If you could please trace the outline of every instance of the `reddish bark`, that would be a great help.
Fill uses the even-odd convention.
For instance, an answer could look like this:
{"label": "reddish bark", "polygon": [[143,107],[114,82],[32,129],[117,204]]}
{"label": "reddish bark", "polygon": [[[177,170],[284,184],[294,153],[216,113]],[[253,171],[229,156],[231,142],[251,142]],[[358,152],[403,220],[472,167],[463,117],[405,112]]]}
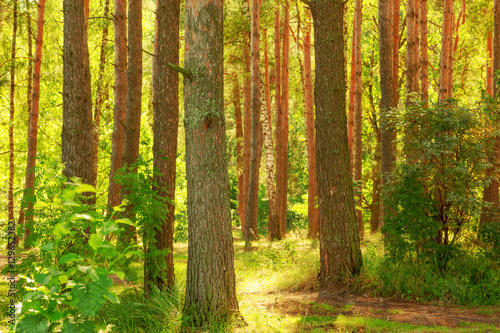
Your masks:
{"label": "reddish bark", "polygon": [[[246,239],[246,224],[248,200],[249,198],[248,193],[250,173],[251,142],[251,92],[250,69],[250,44],[245,44],[243,51],[243,56],[245,68],[244,77],[243,94],[244,92],[244,102],[243,127],[244,131],[243,148],[243,189],[242,202],[240,202],[240,219],[242,231],[242,238]],[[249,39],[245,39],[248,43],[249,43]]]}
{"label": "reddish bark", "polygon": [[397,107],[399,100],[399,62],[399,55],[400,33],[400,0],[392,0],[391,6],[392,10],[392,66],[393,70],[392,77],[393,92],[394,96],[393,97],[391,107]]}
{"label": "reddish bark", "polygon": [[454,0],[444,0],[443,15],[443,23],[441,47],[440,64],[439,90],[438,99],[441,102],[453,97],[453,83],[452,79],[453,69],[453,47],[452,42],[453,36],[454,14],[453,10],[454,6]]}
{"label": "reddish bark", "polygon": [[350,74],[349,97],[349,102],[348,125],[348,141],[349,149],[350,163],[351,173],[354,173],[354,137],[355,115],[355,97],[354,99],[356,82],[355,71],[355,56],[356,58],[355,49],[355,23],[353,19],[352,49],[351,47],[351,64],[350,68],[351,72]]}
{"label": "reddish bark", "polygon": [[487,44],[487,56],[486,77],[486,89],[487,93],[491,96],[493,96],[493,69],[492,65],[493,57],[493,35],[492,31],[488,31]]}
{"label": "reddish bark", "polygon": [[428,25],[427,12],[428,12],[427,5],[427,0],[420,0],[420,7],[419,5],[420,13],[419,17],[420,19],[419,27],[420,31],[420,70],[421,92],[421,98],[424,103],[427,108],[429,96],[428,69],[428,30],[427,23]]}
{"label": "reddish bark", "polygon": [[[362,78],[361,55],[361,35],[362,13],[362,0],[356,0],[355,7],[354,29],[355,41],[355,94],[355,105],[354,110],[355,115],[354,138],[355,151],[354,168],[354,179],[358,185],[356,189],[357,193],[357,204],[360,208],[362,205],[362,192],[363,188],[362,181],[362,156],[363,152],[362,145]],[[358,229],[358,234],[362,240],[364,233],[362,209],[356,209],[356,217]]]}
{"label": "reddish bark", "polygon": [[407,0],[407,17],[406,21],[407,25],[407,41],[406,64],[406,89],[407,91],[406,104],[409,105],[411,101],[411,93],[419,93],[419,40],[418,17],[417,0]]}
{"label": "reddish bark", "polygon": [[112,213],[112,207],[120,205],[120,185],[115,181],[114,177],[116,173],[122,166],[122,158],[124,143],[124,129],[126,118],[127,74],[126,76],[127,66],[127,46],[126,15],[126,0],[115,0],[114,8],[114,46],[115,52],[114,75],[115,80],[114,91],[113,127],[112,148],[110,166],[108,195],[108,214]]}
{"label": "reddish bark", "polygon": [[317,204],[318,188],[316,168],[316,138],[314,124],[314,110],[312,78],[311,49],[311,23],[310,12],[307,10],[307,22],[305,26],[304,47],[304,84],[305,106],[306,142],[308,157],[308,237],[314,239],[318,238],[319,230],[319,215]]}

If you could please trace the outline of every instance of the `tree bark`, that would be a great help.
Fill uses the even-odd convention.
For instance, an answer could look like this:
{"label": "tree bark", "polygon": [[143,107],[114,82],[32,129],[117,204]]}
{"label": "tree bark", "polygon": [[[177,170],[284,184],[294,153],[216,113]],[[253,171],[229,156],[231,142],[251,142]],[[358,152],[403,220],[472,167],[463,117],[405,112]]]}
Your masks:
{"label": "tree bark", "polygon": [[108,196],[108,215],[112,213],[112,208],[120,204],[120,186],[114,179],[116,172],[121,168],[124,143],[124,130],[126,118],[127,74],[126,76],[127,66],[127,40],[126,29],[127,25],[126,14],[126,0],[115,0],[114,19],[114,47],[115,51],[114,74],[115,81],[114,88],[113,130],[112,143],[112,149],[110,165]]}
{"label": "tree bark", "polygon": [[439,91],[438,98],[439,102],[442,102],[453,97],[453,81],[452,77],[453,71],[453,37],[454,15],[453,8],[454,10],[454,0],[444,0],[443,15],[443,24],[441,45],[439,83]]}
{"label": "tree bark", "polygon": [[[104,72],[106,64],[106,52],[108,37],[108,22],[109,21],[105,20],[103,30],[101,42],[100,57],[99,69],[98,76],[96,98],[94,111],[93,134],[94,139],[93,156],[93,166],[94,172],[97,176],[98,168],[98,160],[99,142],[100,120],[102,109],[103,101],[105,97],[104,84]],[[109,14],[109,0],[105,0],[104,11],[104,17],[107,18]]]}
{"label": "tree bark", "polygon": [[351,64],[350,68],[351,72],[350,74],[349,97],[349,101],[348,124],[348,143],[349,149],[350,163],[351,173],[355,174],[354,173],[354,138],[355,116],[355,95],[356,79],[355,66],[356,62],[355,43],[355,23],[353,19],[352,47],[351,50]]}
{"label": "tree bark", "polygon": [[268,230],[270,239],[273,240],[279,238],[276,234],[275,230],[279,230],[279,221],[276,198],[275,173],[272,130],[271,110],[270,91],[269,64],[268,57],[267,31],[265,28],[264,33],[265,47],[264,52],[265,74],[265,84],[263,88],[265,92],[265,101],[261,96],[261,112],[260,116],[263,130],[263,134],[266,158],[267,191],[268,197],[269,213]]}
{"label": "tree bark", "polygon": [[347,137],[347,122],[345,110],[345,80],[344,67],[343,10],[344,2],[339,0],[320,1],[316,0],[310,4],[314,20],[315,51],[316,61],[316,79],[315,88],[317,164],[320,230],[320,273],[319,278],[323,285],[327,287],[335,284],[346,278],[356,275],[360,272],[362,263],[359,239],[356,222],[352,182],[351,178]]}
{"label": "tree bark", "polygon": [[419,72],[419,40],[418,17],[417,0],[407,0],[407,17],[406,21],[407,25],[407,37],[406,72],[406,88],[407,92],[406,103],[407,107],[411,102],[411,93],[419,93],[419,80],[418,76]]}
{"label": "tree bark", "polygon": [[39,112],[40,90],[40,80],[42,57],[44,19],[45,5],[45,0],[40,0],[38,4],[37,32],[35,46],[34,69],[32,73],[32,79],[33,85],[32,89],[31,106],[29,109],[29,119],[27,153],[27,159],[24,196],[25,208],[21,210],[20,217],[20,221],[25,217],[24,248],[26,249],[31,246],[30,234],[33,227],[34,207],[34,186],[37,146],[38,120]]}
{"label": "tree bark", "polygon": [[311,20],[310,11],[306,11],[307,19],[305,27],[304,46],[304,83],[305,107],[306,141],[308,161],[308,238],[317,239],[319,235],[319,214],[317,205],[318,189],[318,185],[316,167],[316,135],[314,125],[314,107],[313,92],[312,75],[311,52]]}
{"label": "tree bark", "polygon": [[493,35],[492,31],[488,31],[487,44],[487,56],[486,77],[486,90],[488,94],[492,97],[493,97],[493,64]]}
{"label": "tree bark", "polygon": [[17,0],[14,0],[13,7],[13,24],[11,57],[10,80],[10,95],[9,140],[9,177],[8,200],[8,223],[15,223],[14,216],[14,198],[13,194],[14,186],[14,129],[15,103],[15,82],[16,56],[17,28],[18,5]]}
{"label": "tree bark", "polygon": [[[153,61],[153,158],[155,189],[160,196],[166,199],[166,205],[167,213],[165,217],[157,221],[158,229],[152,230],[146,230],[152,235],[145,235],[145,250],[146,254],[154,248],[160,251],[166,251],[165,255],[150,258],[146,255],[144,277],[145,293],[151,292],[151,285],[155,285],[160,290],[172,290],[175,281],[173,255],[175,203],[175,184],[177,151],[178,117],[179,110],[178,91],[179,82],[178,73],[170,68],[168,64],[179,65],[179,32],[180,0],[157,0],[156,23],[156,42],[155,57]],[[163,271],[158,275],[158,270]]]}
{"label": "tree bark", "polygon": [[419,14],[420,22],[419,26],[420,32],[420,70],[421,92],[421,99],[424,103],[425,107],[429,106],[428,105],[429,94],[428,71],[428,28],[427,26],[428,22],[427,15],[428,11],[427,6],[427,0],[420,0],[420,16]]}
{"label": "tree bark", "polygon": [[[93,171],[93,144],[92,105],[91,82],[86,24],[85,25],[84,0],[64,0],[63,6],[64,16],[64,45],[63,50],[64,58],[63,107],[62,148],[62,161],[65,165],[64,175],[69,180],[75,177],[79,178],[83,183],[95,186],[96,182],[96,175]],[[88,205],[95,203],[95,196],[92,194],[87,201]]]}
{"label": "tree bark", "polygon": [[[355,149],[354,170],[354,179],[358,185],[356,189],[358,195],[357,200],[357,205],[362,208],[362,193],[363,189],[362,178],[362,157],[363,153],[362,140],[362,81],[361,50],[361,36],[362,14],[362,0],[356,0],[355,7],[354,29],[355,41],[355,97],[355,105],[354,110],[355,115],[354,138]],[[356,209],[356,217],[359,235],[362,240],[364,235],[363,216],[362,209]]]}
{"label": "tree bark", "polygon": [[[391,0],[379,0],[379,25],[378,23],[379,35],[380,67],[380,83],[381,87],[380,110],[381,118],[383,118],[391,108],[395,106],[396,95],[394,91],[394,87],[393,47],[393,39],[391,38],[393,31],[393,26],[391,23],[391,17],[393,17],[391,10]],[[388,184],[390,174],[392,171],[392,166],[395,160],[393,141],[395,137],[395,133],[389,128],[381,128],[381,160],[382,184]],[[383,206],[382,204],[381,215],[383,216]],[[383,217],[381,223],[383,227]],[[395,53],[399,50],[394,50]]]}
{"label": "tree bark", "polygon": [[243,161],[243,194],[242,196],[243,200],[240,204],[240,219],[242,231],[242,238],[246,240],[247,234],[246,236],[247,229],[246,225],[247,211],[249,196],[248,192],[249,186],[250,170],[251,148],[251,119],[252,115],[251,110],[251,91],[250,68],[250,35],[247,34],[248,38],[245,38],[245,43],[243,50],[243,58],[245,67],[243,91],[244,95],[244,115],[243,123],[244,121]]}
{"label": "tree bark", "polygon": [[238,310],[235,286],[234,257],[231,227],[228,169],[227,162],[223,86],[223,0],[187,0],[185,19],[185,67],[195,74],[191,80],[184,80],[184,91],[186,146],[186,165],[188,200],[188,217],[189,239],[185,306],[183,311],[185,317],[192,326],[201,326],[214,318],[224,319],[235,314]]}
{"label": "tree bark", "polygon": [[238,77],[236,73],[234,76],[233,101],[235,111],[236,133],[236,141],[237,139],[236,147],[237,157],[238,179],[238,196],[239,210],[240,222],[243,217],[244,195],[243,168],[243,130],[242,117],[241,106],[240,87]]}
{"label": "tree bark", "polygon": [[276,139],[277,143],[276,161],[277,195],[278,214],[280,221],[280,228],[281,238],[285,237],[286,233],[287,203],[288,155],[288,107],[289,85],[289,23],[290,19],[289,8],[289,2],[286,0],[284,6],[285,16],[283,26],[283,54],[281,76],[281,90],[280,97],[281,97],[279,113],[277,113],[277,135]]}
{"label": "tree bark", "polygon": [[[399,90],[400,86],[399,79],[399,63],[400,29],[400,0],[392,0],[392,2],[390,5],[389,12],[392,8],[392,58],[393,77],[392,75],[393,89],[393,97],[391,107],[397,107],[399,102]],[[393,140],[395,137],[393,133]]]}

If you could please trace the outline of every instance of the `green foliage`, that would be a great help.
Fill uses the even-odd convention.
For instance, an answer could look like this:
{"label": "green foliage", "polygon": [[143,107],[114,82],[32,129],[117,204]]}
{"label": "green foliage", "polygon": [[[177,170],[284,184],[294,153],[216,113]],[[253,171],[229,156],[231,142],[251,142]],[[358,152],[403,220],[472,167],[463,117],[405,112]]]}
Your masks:
{"label": "green foliage", "polygon": [[[119,225],[132,223],[123,219],[95,219],[90,214],[89,207],[81,203],[81,193],[96,192],[92,186],[83,184],[71,184],[62,191],[57,222],[47,233],[38,258],[33,255],[24,260],[18,267],[20,279],[18,285],[20,286],[19,295],[22,300],[21,316],[16,328],[16,332],[53,332],[57,330],[64,332],[94,332],[95,327],[93,320],[106,301],[114,303],[118,302],[115,294],[110,291],[113,282],[109,275],[114,274],[123,277],[123,273],[118,270],[117,264],[122,257],[139,253],[130,246],[120,252],[105,238],[112,234],[118,235],[121,230]],[[122,210],[121,206],[115,207],[115,211]]]}
{"label": "green foliage", "polygon": [[390,253],[397,258],[416,258],[431,262],[437,268],[444,270],[450,260],[457,258],[464,249],[469,237],[472,222],[478,218],[482,208],[482,200],[478,195],[484,184],[484,172],[488,165],[484,161],[484,146],[480,133],[480,120],[473,110],[461,107],[451,102],[427,108],[417,105],[402,111],[398,110],[391,113],[391,120],[399,133],[404,133],[403,148],[405,155],[395,167],[390,184],[385,189],[386,224],[384,230],[387,235]]}

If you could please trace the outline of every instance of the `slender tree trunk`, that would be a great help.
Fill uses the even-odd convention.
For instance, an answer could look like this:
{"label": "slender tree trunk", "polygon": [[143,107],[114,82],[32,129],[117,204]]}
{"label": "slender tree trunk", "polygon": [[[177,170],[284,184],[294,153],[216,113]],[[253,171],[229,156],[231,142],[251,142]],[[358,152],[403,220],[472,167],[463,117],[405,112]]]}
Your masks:
{"label": "slender tree trunk", "polygon": [[493,35],[492,31],[488,31],[487,44],[487,56],[486,77],[486,90],[488,94],[492,97],[493,97],[493,69],[492,64],[493,66]]}
{"label": "slender tree trunk", "polygon": [[[98,164],[99,137],[100,125],[100,119],[102,111],[102,107],[105,95],[104,86],[104,72],[106,64],[106,52],[108,37],[108,20],[105,20],[102,34],[100,54],[100,59],[97,86],[96,98],[94,111],[93,134],[94,139],[93,156],[93,166],[94,172],[97,176]],[[105,0],[104,13],[104,17],[107,18],[109,14],[109,0]]]}
{"label": "slender tree trunk", "polygon": [[250,169],[251,147],[251,91],[250,68],[250,41],[249,41],[250,35],[248,34],[248,38],[244,39],[249,42],[243,48],[243,56],[245,68],[244,77],[243,94],[244,92],[244,108],[243,123],[244,127],[243,152],[243,194],[242,196],[243,200],[240,204],[240,219],[242,231],[242,238],[247,239],[246,231],[247,233],[246,221],[249,196],[248,191],[249,187]]}
{"label": "slender tree trunk", "polygon": [[12,45],[11,54],[10,83],[10,107],[9,130],[9,177],[8,200],[8,223],[15,223],[14,216],[14,198],[13,194],[14,188],[14,126],[15,104],[15,86],[16,52],[17,30],[17,15],[18,5],[17,0],[14,0],[13,7],[13,22]]}
{"label": "slender tree trunk", "polygon": [[348,124],[348,141],[349,149],[350,163],[351,173],[355,174],[354,173],[354,138],[355,116],[355,95],[356,79],[355,66],[356,62],[355,41],[355,23],[353,19],[352,47],[351,50],[351,64],[350,69],[351,71],[350,75],[349,96],[349,101]]}
{"label": "slender tree trunk", "polygon": [[238,179],[238,194],[239,212],[240,220],[241,222],[244,202],[243,196],[244,192],[243,173],[243,126],[242,121],[241,102],[239,81],[236,73],[234,76],[233,103],[235,110],[236,134],[236,141],[237,139],[236,147],[237,157]]}
{"label": "slender tree trunk", "polygon": [[406,87],[407,93],[406,103],[408,106],[411,102],[410,93],[419,93],[419,80],[418,76],[419,72],[419,40],[418,19],[417,0],[407,0],[407,17],[406,21],[407,25],[407,39],[406,72]]}
{"label": "slender tree trunk", "polygon": [[359,238],[357,230],[354,203],[352,180],[350,171],[347,135],[347,122],[345,110],[345,87],[343,26],[344,4],[343,0],[322,1],[314,0],[311,5],[314,21],[316,68],[315,101],[316,113],[316,136],[320,231],[320,273],[319,278],[323,285],[328,287],[337,283],[341,279],[357,275],[361,270],[362,263]]}
{"label": "slender tree trunk", "polygon": [[277,124],[277,170],[276,174],[277,182],[277,194],[278,214],[280,221],[280,228],[281,238],[285,237],[286,233],[287,203],[288,156],[288,107],[289,85],[289,22],[290,20],[288,0],[286,0],[284,9],[285,13],[283,28],[283,55],[281,75],[281,98],[279,114],[277,114],[278,119]]}
{"label": "slender tree trunk", "polygon": [[238,303],[236,298],[233,245],[231,227],[229,188],[224,111],[223,80],[223,0],[186,0],[185,67],[194,73],[192,79],[184,81],[185,126],[186,134],[186,171],[187,177],[189,242],[184,315],[192,326],[201,326],[213,318],[223,319],[236,314],[238,310]]}
{"label": "slender tree trunk", "polygon": [[[392,76],[393,92],[394,96],[393,97],[391,107],[397,107],[399,102],[399,91],[400,86],[399,79],[399,63],[400,29],[400,0],[392,0],[392,2],[390,5],[389,12],[392,8],[392,65],[393,71]],[[395,135],[393,132],[393,139],[395,139]],[[379,29],[380,32],[380,26]]]}
{"label": "slender tree trunk", "polygon": [[318,239],[319,229],[319,214],[317,204],[318,190],[318,186],[316,168],[316,136],[314,126],[314,105],[313,94],[312,75],[311,52],[311,22],[310,11],[306,11],[306,18],[304,42],[304,83],[305,107],[306,141],[308,157],[308,237],[314,239]]}
{"label": "slender tree trunk", "polygon": [[[357,204],[360,208],[362,205],[362,193],[363,189],[362,180],[362,157],[363,153],[362,140],[362,81],[361,50],[361,36],[362,14],[362,0],[356,0],[355,7],[354,29],[355,41],[355,105],[354,109],[355,113],[354,142],[355,146],[354,173],[354,178],[358,185],[356,189],[358,197],[357,198]],[[359,235],[362,240],[364,232],[362,209],[356,209],[356,217]]]}
{"label": "slender tree trunk", "polygon": [[[158,229],[154,230],[145,230],[144,240],[145,245],[146,259],[144,267],[144,285],[146,294],[151,292],[151,285],[155,285],[160,290],[169,290],[173,288],[175,281],[173,255],[175,199],[175,183],[177,150],[178,116],[179,111],[178,90],[179,82],[178,73],[170,68],[168,64],[179,65],[179,32],[180,0],[157,0],[155,56],[153,63],[153,158],[155,189],[161,197],[165,198],[167,213],[165,217],[157,221]],[[152,249],[165,251],[165,255],[152,257],[147,255]]]}
{"label": "slender tree trunk", "polygon": [[420,22],[419,26],[420,32],[420,70],[421,92],[421,98],[424,103],[427,108],[429,96],[428,69],[428,29],[427,25],[428,21],[427,16],[428,9],[427,8],[427,0],[420,0],[420,16],[419,14]]}
{"label": "slender tree trunk", "polygon": [[[30,61],[28,62],[27,75],[27,107],[28,115],[32,114],[31,113],[32,103],[32,84],[33,66],[33,62]],[[30,2],[29,0],[26,3],[27,27],[28,41],[28,58],[31,59],[33,58],[32,35]],[[27,200],[30,200],[31,198],[26,192],[26,184],[25,189],[19,213],[18,225],[21,230],[24,226],[25,220],[25,210],[28,203]],[[16,235],[16,245],[20,242],[20,237]],[[24,229],[26,232],[26,227]]]}
{"label": "slender tree trunk", "polygon": [[[137,167],[133,165],[137,162],[139,154],[141,111],[142,81],[142,0],[129,0],[128,17],[128,59],[127,82],[126,113],[124,140],[124,146],[122,158],[122,166],[127,168],[127,173],[137,173]],[[137,241],[135,227],[127,226],[125,234],[121,240],[122,244],[129,244],[132,240]],[[127,206],[126,214],[131,220],[135,218],[132,203]],[[130,189],[123,185],[122,194],[122,199],[127,197],[130,193]]]}
{"label": "slender tree trunk", "polygon": [[[64,174],[69,181],[75,177],[80,178],[83,183],[95,186],[96,182],[96,177],[91,166],[93,162],[93,141],[91,81],[87,40],[87,32],[85,24],[84,0],[64,0],[63,6],[64,14],[64,43],[63,54],[68,56],[63,57],[64,63],[63,104],[62,149],[62,161],[65,165]],[[88,205],[96,202],[93,195],[87,201]]]}
{"label": "slender tree trunk", "polygon": [[[391,10],[391,0],[379,0],[379,25],[378,23],[379,35],[380,67],[380,83],[381,87],[380,110],[381,118],[383,118],[395,103],[394,80],[393,54],[393,38],[390,37],[394,27],[391,23],[391,17],[393,17]],[[388,184],[390,175],[395,158],[394,153],[393,141],[395,133],[389,129],[383,128],[381,132],[381,160],[382,184]],[[382,204],[381,212],[383,216],[383,205]],[[381,222],[383,227],[383,217]],[[399,50],[394,50],[395,53]]]}
{"label": "slender tree trunk", "polygon": [[[494,176],[489,184],[489,185],[484,188],[483,198],[483,202],[488,203],[493,207],[483,208],[479,224],[480,225],[479,232],[481,233],[487,225],[494,221],[498,221],[498,213],[494,211],[499,205],[499,181]],[[500,0],[494,0],[494,24],[493,47],[493,65],[492,67],[493,73],[497,73],[500,69]],[[493,177],[500,167],[500,136],[496,135],[492,135],[489,139],[489,151],[487,151],[487,157],[488,161],[492,166],[485,171],[489,177]],[[499,88],[498,83],[494,81],[493,84],[493,97],[498,100],[499,92]]]}
{"label": "slender tree trunk", "polygon": [[25,210],[21,210],[20,217],[20,221],[25,217],[24,248],[26,249],[31,246],[30,234],[33,227],[34,207],[34,186],[37,146],[38,120],[39,111],[40,89],[40,79],[42,56],[45,0],[40,0],[38,4],[37,32],[35,46],[34,69],[32,73],[32,79],[33,85],[32,90],[31,105],[29,109],[29,119],[27,153],[27,161],[25,182],[24,201],[26,205]]}
{"label": "slender tree trunk", "polygon": [[439,88],[438,100],[441,102],[453,97],[453,82],[452,78],[453,68],[453,36],[454,14],[453,10],[454,8],[454,0],[444,0],[443,15],[443,22],[441,46]]}
{"label": "slender tree trunk", "polygon": [[270,89],[269,66],[268,56],[267,29],[264,29],[264,38],[265,44],[264,53],[265,75],[265,84],[263,88],[265,92],[265,101],[261,96],[261,118],[266,158],[265,162],[266,166],[268,200],[269,208],[269,219],[268,226],[269,236],[271,240],[278,238],[276,235],[271,233],[272,230],[279,230],[279,221],[277,209],[275,179],[275,170],[273,146],[271,112]]}
{"label": "slender tree trunk", "polygon": [[127,25],[126,14],[126,0],[115,0],[114,11],[114,47],[115,51],[114,74],[115,81],[114,88],[113,130],[112,143],[112,149],[110,165],[108,196],[108,214],[112,213],[112,208],[120,204],[120,186],[114,179],[116,172],[121,168],[124,143],[124,130],[126,118],[127,74],[126,76],[127,66],[127,40],[126,29]]}

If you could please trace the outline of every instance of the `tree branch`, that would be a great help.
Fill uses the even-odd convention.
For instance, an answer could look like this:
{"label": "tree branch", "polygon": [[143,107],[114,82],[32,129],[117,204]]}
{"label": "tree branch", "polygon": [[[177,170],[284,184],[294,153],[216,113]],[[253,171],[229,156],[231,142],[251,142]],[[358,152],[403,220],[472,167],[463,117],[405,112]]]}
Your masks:
{"label": "tree branch", "polygon": [[181,67],[173,64],[171,63],[169,63],[168,66],[175,71],[176,71],[182,74],[190,79],[192,79],[193,75],[192,72],[187,69]]}

